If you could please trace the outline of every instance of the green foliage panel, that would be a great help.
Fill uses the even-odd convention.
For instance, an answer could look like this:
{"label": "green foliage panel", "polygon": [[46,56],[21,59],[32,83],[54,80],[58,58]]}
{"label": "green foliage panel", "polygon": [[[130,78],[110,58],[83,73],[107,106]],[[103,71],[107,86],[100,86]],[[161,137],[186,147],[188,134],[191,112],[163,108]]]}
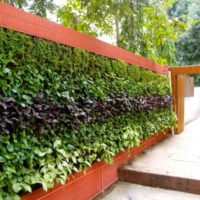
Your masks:
{"label": "green foliage panel", "polygon": [[169,82],[167,77],[138,67],[97,55],[89,53],[79,49],[76,49],[26,35],[8,30],[0,29],[0,98],[4,96],[11,96],[16,98],[19,103],[30,104],[35,96],[41,92],[45,93],[52,102],[59,102],[60,97],[67,96],[77,99],[87,96],[92,96],[104,99],[111,92],[125,91],[130,96],[134,96],[160,94],[163,95],[169,94],[170,90]]}
{"label": "green foliage panel", "polygon": [[[2,131],[0,134],[0,200],[19,199],[19,196],[25,192],[30,192],[35,188],[41,186],[46,190],[54,185],[54,183],[65,183],[68,177],[71,173],[84,170],[88,166],[97,161],[104,160],[108,162],[112,162],[112,158],[116,153],[128,148],[139,145],[141,140],[145,139],[159,131],[173,126],[175,118],[170,106],[163,108],[159,101],[160,97],[165,97],[170,95],[170,84],[167,76],[152,72],[126,63],[90,53],[82,50],[69,47],[45,40],[29,36],[24,34],[1,28],[0,31],[0,111],[5,118],[0,117],[0,127],[4,127],[6,123],[10,123],[9,119],[13,118],[13,113],[9,109],[15,109],[11,105],[16,105],[15,112],[20,116],[23,108],[31,108],[25,113],[27,118],[18,117],[22,126],[24,118],[29,121],[30,114],[38,117],[38,113],[33,112],[33,105],[36,110],[45,109],[49,105],[61,109],[63,105],[73,110],[70,120],[75,121],[80,111],[73,108],[77,101],[84,108],[84,102],[94,100],[99,107],[103,105],[109,105],[109,112],[114,112],[118,114],[113,115],[109,113],[101,113],[104,115],[113,117],[106,117],[103,121],[99,120],[93,120],[89,123],[85,122],[80,122],[78,127],[70,129],[66,129],[55,126],[49,126],[50,122],[46,121],[45,112],[37,119],[44,122],[46,131],[44,135],[39,135],[36,130],[29,126],[23,126],[14,129],[7,135]],[[119,103],[120,110],[116,107],[112,108],[112,100],[117,105],[116,101],[126,103],[129,111],[129,102],[135,99],[148,107],[151,107],[146,99],[151,99],[151,105],[154,98],[158,100],[157,105],[153,105],[153,109],[142,112],[131,111],[125,112]],[[68,123],[67,119],[63,118],[63,123]],[[62,118],[61,113],[69,111],[63,111],[57,114]],[[36,101],[39,95],[42,100]],[[56,111],[51,112],[57,115]],[[91,118],[93,115],[86,117]]]}

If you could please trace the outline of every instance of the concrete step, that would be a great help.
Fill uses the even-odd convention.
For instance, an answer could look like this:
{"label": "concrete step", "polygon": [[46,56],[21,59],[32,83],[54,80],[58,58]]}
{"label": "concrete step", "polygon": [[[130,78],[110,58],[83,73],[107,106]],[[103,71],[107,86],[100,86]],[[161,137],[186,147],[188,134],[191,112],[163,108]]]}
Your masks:
{"label": "concrete step", "polygon": [[105,194],[97,198],[99,200],[200,200],[200,196],[198,195],[191,194],[187,193],[174,191],[163,189],[158,188],[154,188],[133,184],[123,182],[119,182],[112,188],[111,188],[105,192]]}
{"label": "concrete step", "polygon": [[[149,149],[139,156],[135,158],[132,162],[124,166],[120,167],[119,172],[119,177],[121,181],[143,185],[162,188],[196,194],[200,194],[200,134],[192,129],[191,124],[186,127],[186,131],[180,135],[172,136],[166,139],[155,146],[153,148]],[[199,126],[200,120],[199,119],[193,122],[193,126]]]}
{"label": "concrete step", "polygon": [[[99,199],[108,200],[183,200],[200,200],[200,190],[200,135],[198,131],[199,130],[200,118],[198,119],[186,125],[184,132],[180,135],[170,136],[153,147],[147,150],[128,164],[120,167],[119,170],[119,177],[121,181],[129,182],[131,183],[119,183],[113,187],[113,190],[106,192],[106,196]],[[163,188],[165,189],[158,189]]]}
{"label": "concrete step", "polygon": [[148,186],[155,187],[163,188],[173,190],[196,194],[200,194],[200,180],[198,179],[193,178],[176,176],[164,173],[154,173],[149,171],[149,172],[136,169],[125,166],[119,169],[119,179],[122,181]]}

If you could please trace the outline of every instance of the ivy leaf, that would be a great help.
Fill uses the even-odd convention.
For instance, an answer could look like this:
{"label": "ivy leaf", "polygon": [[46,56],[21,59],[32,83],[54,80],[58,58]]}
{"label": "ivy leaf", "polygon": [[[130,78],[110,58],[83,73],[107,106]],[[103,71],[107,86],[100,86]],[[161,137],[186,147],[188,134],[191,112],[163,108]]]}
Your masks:
{"label": "ivy leaf", "polygon": [[13,152],[14,150],[14,149],[12,144],[8,144],[7,147],[8,152]]}
{"label": "ivy leaf", "polygon": [[61,140],[57,140],[53,143],[53,147],[56,148],[61,145],[62,141],[61,143]]}
{"label": "ivy leaf", "polygon": [[15,193],[19,193],[23,188],[21,183],[13,183],[12,186],[12,188]]}
{"label": "ivy leaf", "polygon": [[0,158],[0,163],[3,163],[5,160],[1,155]]}
{"label": "ivy leaf", "polygon": [[38,149],[34,149],[36,150],[34,151],[36,155],[38,155],[40,157],[44,157],[46,154],[46,152],[42,152],[42,151]]}
{"label": "ivy leaf", "polygon": [[25,191],[30,192],[32,192],[32,187],[31,189],[30,185],[23,183],[21,185]]}
{"label": "ivy leaf", "polygon": [[45,180],[42,180],[41,182],[43,190],[48,191],[48,185]]}

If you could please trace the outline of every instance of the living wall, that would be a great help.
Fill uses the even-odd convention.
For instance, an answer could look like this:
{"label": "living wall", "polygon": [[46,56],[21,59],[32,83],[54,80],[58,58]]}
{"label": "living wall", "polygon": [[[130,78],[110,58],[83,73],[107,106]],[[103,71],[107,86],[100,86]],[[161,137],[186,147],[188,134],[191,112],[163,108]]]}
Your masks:
{"label": "living wall", "polygon": [[118,152],[139,145],[141,141],[158,132],[174,126],[174,115],[171,109],[170,85],[167,76],[156,73],[118,61],[77,49],[9,30],[1,28],[0,33],[0,148],[0,200],[19,199],[19,196],[25,192],[30,192],[35,188],[41,186],[46,190],[56,183],[65,183],[68,176],[74,172],[82,171],[88,166],[97,161],[105,160],[107,162],[112,162],[112,158]]}

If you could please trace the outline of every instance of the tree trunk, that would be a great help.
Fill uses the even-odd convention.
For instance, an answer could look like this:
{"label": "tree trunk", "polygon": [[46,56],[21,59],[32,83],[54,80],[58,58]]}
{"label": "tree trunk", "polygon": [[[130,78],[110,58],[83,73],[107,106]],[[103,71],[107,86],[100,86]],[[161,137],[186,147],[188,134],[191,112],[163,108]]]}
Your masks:
{"label": "tree trunk", "polygon": [[116,43],[118,47],[119,45],[119,41],[120,37],[119,26],[118,14],[115,15],[115,20],[116,34]]}
{"label": "tree trunk", "polygon": [[119,27],[119,23],[118,8],[118,4],[119,4],[118,0],[115,0],[116,7],[115,20],[115,24],[116,38],[116,42],[117,46],[119,46],[120,32]]}

